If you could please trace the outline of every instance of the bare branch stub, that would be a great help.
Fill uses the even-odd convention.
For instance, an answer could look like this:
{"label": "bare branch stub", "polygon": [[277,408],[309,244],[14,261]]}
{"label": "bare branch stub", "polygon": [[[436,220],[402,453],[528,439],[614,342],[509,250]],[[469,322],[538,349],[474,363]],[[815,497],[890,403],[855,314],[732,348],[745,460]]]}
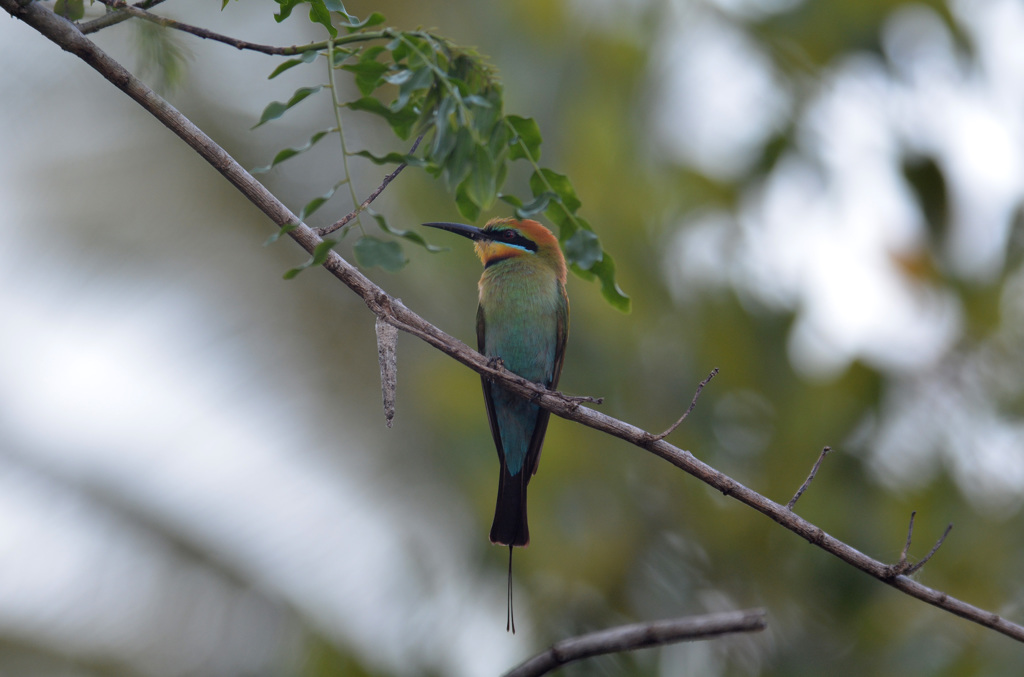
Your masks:
{"label": "bare branch stub", "polygon": [[924,566],[927,563],[943,544],[953,527],[953,523],[949,523],[941,536],[926,556],[907,570],[906,575],[910,575],[914,573]]}
{"label": "bare branch stub", "polygon": [[912,539],[916,511],[913,511],[910,518],[907,536],[904,547],[898,561],[887,568],[887,574],[891,577],[903,575],[909,576],[915,573],[923,567],[936,553],[942,545],[953,527],[952,523],[948,524],[942,535],[937,541],[927,555],[915,564],[910,564],[908,557]]}
{"label": "bare branch stub", "polygon": [[787,509],[791,511],[798,500],[810,485],[814,479],[825,457],[831,450],[831,446],[825,446],[822,450],[811,471],[801,486],[787,504]]}
{"label": "bare branch stub", "polygon": [[905,562],[907,558],[912,541],[912,536],[916,514],[916,510],[911,512],[905,544],[900,556],[900,562]]}
{"label": "bare branch stub", "polygon": [[766,626],[764,609],[748,610],[677,618],[615,627],[563,640],[506,673],[505,677],[538,677],[568,663],[595,656],[675,643],[683,641],[707,639],[728,634],[762,631]]}
{"label": "bare branch stub", "polygon": [[677,429],[694,409],[702,391],[707,384],[718,374],[719,370],[716,366],[709,374],[706,378],[699,383],[691,402],[688,408],[676,422],[663,432],[657,435],[650,435],[650,441],[660,441],[669,435]]}

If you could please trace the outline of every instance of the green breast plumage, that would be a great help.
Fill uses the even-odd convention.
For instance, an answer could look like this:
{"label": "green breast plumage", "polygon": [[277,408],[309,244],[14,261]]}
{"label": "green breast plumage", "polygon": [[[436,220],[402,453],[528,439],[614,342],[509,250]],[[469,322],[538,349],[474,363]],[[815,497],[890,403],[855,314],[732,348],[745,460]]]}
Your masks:
{"label": "green breast plumage", "polygon": [[[501,358],[506,368],[527,379],[551,387],[557,381],[567,328],[567,303],[564,289],[552,271],[528,259],[517,257],[496,262],[487,267],[480,282],[480,307],[478,313],[478,329],[479,349],[488,356]],[[518,474],[531,448],[540,413],[539,407],[496,386],[485,383],[485,392],[492,400],[494,416],[509,472],[514,475]]]}

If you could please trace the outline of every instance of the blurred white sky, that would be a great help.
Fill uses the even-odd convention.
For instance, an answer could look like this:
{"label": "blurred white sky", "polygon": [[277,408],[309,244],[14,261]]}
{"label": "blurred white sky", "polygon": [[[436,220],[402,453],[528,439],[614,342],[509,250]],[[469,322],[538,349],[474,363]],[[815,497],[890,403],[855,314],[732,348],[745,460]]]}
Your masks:
{"label": "blurred white sky", "polygon": [[[737,214],[705,211],[680,228],[676,246],[667,251],[664,266],[679,302],[709,286],[732,288],[752,303],[796,313],[789,344],[789,361],[808,378],[831,379],[858,360],[904,380],[887,396],[886,419],[865,421],[878,479],[893,484],[927,481],[939,461],[947,463],[968,497],[983,508],[1006,512],[1024,502],[1024,427],[1000,412],[1000,398],[1018,396],[1022,385],[1000,386],[992,374],[1008,370],[1019,377],[1019,357],[1005,356],[1000,368],[988,343],[966,354],[957,353],[963,334],[962,308],[954,294],[908,274],[902,263],[920,256],[928,245],[925,219],[900,172],[901,157],[911,152],[936,158],[949,182],[950,235],[941,256],[952,273],[968,283],[989,282],[1001,271],[1015,213],[1024,202],[1024,23],[1024,4],[1016,0],[956,0],[950,7],[977,50],[977,62],[968,63],[958,51],[946,25],[931,9],[914,5],[890,16],[880,36],[891,72],[875,56],[855,55],[825,72],[807,114],[796,122],[800,149],[782,158],[763,184],[747,192]],[[737,176],[753,161],[762,141],[779,127],[788,110],[787,93],[779,90],[770,62],[736,26],[694,3],[679,3],[679,25],[664,25],[662,53],[683,66],[658,75],[655,147],[714,176]],[[1002,330],[991,342],[1018,346],[1019,312],[1005,312]],[[1012,284],[1005,300],[1009,311],[1020,302]]]}
{"label": "blurred white sky", "polygon": [[[960,276],[986,280],[1000,270],[1013,215],[1024,195],[1024,43],[1017,38],[1024,29],[1024,6],[1013,0],[973,0],[954,3],[955,14],[979,47],[979,68],[970,68],[959,58],[943,21],[930,10],[919,6],[895,14],[884,28],[883,43],[900,76],[892,79],[874,57],[855,56],[826,74],[816,101],[798,125],[798,134],[807,139],[800,155],[785,157],[763,186],[748,197],[734,225],[730,215],[707,213],[681,232],[677,246],[667,257],[683,265],[667,264],[679,296],[709,284],[730,284],[769,305],[798,310],[789,357],[806,375],[829,377],[859,358],[883,368],[920,368],[944,354],[960,332],[959,310],[951,297],[909,278],[898,263],[925,245],[925,222],[899,171],[901,156],[909,150],[935,155],[949,177],[953,224],[948,256]],[[682,64],[665,78],[655,117],[659,148],[714,175],[735,176],[754,161],[764,139],[780,125],[788,107],[766,55],[719,15],[684,4],[680,24],[664,26],[664,56]]]}

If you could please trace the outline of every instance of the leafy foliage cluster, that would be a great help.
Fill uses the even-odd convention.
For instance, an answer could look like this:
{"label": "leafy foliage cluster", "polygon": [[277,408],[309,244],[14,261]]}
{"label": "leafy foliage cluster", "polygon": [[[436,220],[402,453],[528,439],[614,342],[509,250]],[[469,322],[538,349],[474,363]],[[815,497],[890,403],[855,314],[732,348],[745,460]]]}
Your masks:
{"label": "leafy foliage cluster", "polygon": [[[453,195],[459,212],[472,222],[494,207],[498,198],[513,207],[519,219],[543,215],[558,227],[559,238],[573,272],[588,280],[599,280],[604,298],[619,310],[628,311],[630,300],[616,284],[614,263],[588,222],[577,213],[582,205],[568,177],[540,165],[542,136],[534,119],[503,113],[503,89],[494,72],[478,54],[425,30],[407,31],[381,27],[386,19],[377,12],[361,20],[347,12],[338,0],[278,0],[277,21],[287,20],[300,5],[308,6],[309,20],[324,27],[331,37],[326,42],[315,44],[279,65],[269,77],[326,58],[332,84],[300,87],[287,102],[272,101],[264,110],[256,127],[280,117],[293,107],[326,88],[333,91],[336,126],[314,132],[304,145],[280,150],[268,165],[253,170],[262,173],[304,152],[332,134],[340,135],[346,176],[327,192],[306,204],[298,216],[305,220],[345,184],[351,188],[347,157],[359,156],[380,164],[403,164],[421,169],[444,182]],[[387,123],[398,139],[418,138],[411,151],[380,154],[367,150],[349,151],[345,146],[341,120],[341,108],[373,114]],[[394,272],[407,262],[396,237],[433,250],[418,233],[391,228],[384,216],[360,206],[353,191],[352,198],[357,212],[367,210],[390,239],[385,240],[363,234],[353,248],[360,266],[379,266]],[[501,192],[512,162],[522,159],[530,168],[528,199]],[[361,96],[348,102],[339,101],[334,81],[337,70],[352,76]],[[290,278],[304,268],[322,262],[337,241],[328,239],[318,253],[303,266],[287,272]],[[353,227],[360,224],[357,218],[340,231],[342,237]]]}

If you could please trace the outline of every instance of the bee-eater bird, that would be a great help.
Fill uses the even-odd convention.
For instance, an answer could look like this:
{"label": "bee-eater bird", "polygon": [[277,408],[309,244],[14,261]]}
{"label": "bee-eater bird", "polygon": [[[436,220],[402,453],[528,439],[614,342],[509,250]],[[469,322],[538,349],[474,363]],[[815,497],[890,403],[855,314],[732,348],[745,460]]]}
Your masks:
{"label": "bee-eater bird", "polygon": [[[547,228],[533,220],[493,219],[482,228],[454,223],[423,223],[475,240],[475,251],[485,268],[479,282],[479,304],[477,314],[478,350],[487,357],[499,359],[508,370],[550,389],[556,388],[562,368],[568,329],[568,301],[566,293],[566,264],[557,239]],[[509,620],[514,633],[511,609],[511,558],[513,546],[526,546],[529,542],[527,515],[527,485],[538,467],[540,453],[549,419],[549,412],[484,377],[482,383],[485,403],[492,434],[500,462],[500,477],[494,518],[490,532],[490,542],[509,546]]]}

